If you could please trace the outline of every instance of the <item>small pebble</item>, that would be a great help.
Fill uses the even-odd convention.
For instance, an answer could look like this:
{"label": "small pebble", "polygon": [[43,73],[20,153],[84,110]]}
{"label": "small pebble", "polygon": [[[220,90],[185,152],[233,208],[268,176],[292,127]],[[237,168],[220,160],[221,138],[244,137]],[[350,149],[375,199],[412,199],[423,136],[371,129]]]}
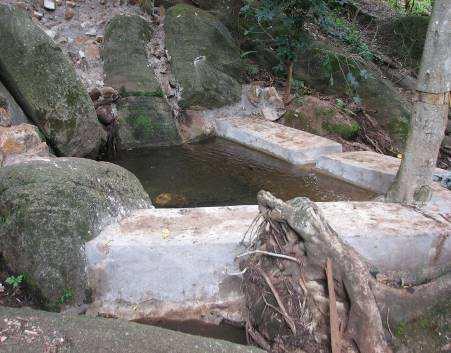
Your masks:
{"label": "small pebble", "polygon": [[65,19],[68,20],[72,19],[75,14],[74,10],[71,8],[67,8],[65,12]]}
{"label": "small pebble", "polygon": [[34,17],[40,20],[42,19],[44,15],[43,14],[43,13],[36,11],[34,11],[33,14]]}

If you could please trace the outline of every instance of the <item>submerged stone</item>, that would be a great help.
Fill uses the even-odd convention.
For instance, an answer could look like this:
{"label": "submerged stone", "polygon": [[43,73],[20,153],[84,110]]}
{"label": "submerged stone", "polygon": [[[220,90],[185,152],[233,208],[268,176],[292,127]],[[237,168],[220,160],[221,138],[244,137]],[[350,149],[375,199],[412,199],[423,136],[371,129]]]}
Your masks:
{"label": "submerged stone", "polygon": [[26,13],[17,8],[6,5],[0,5],[0,48],[0,79],[14,97],[30,119],[36,124],[45,136],[46,140],[58,155],[67,156],[77,156],[96,155],[105,137],[105,133],[101,125],[97,120],[94,107],[86,91],[65,54],[31,19]]}
{"label": "submerged stone", "polygon": [[86,287],[84,243],[97,235],[102,227],[112,219],[126,214],[133,209],[150,207],[150,199],[135,176],[121,167],[108,163],[76,158],[41,158],[22,163],[0,168],[0,236],[1,252],[10,268],[16,273],[25,273],[27,284],[38,289],[48,304],[56,304],[65,293],[71,293],[74,301],[79,302],[84,299]]}

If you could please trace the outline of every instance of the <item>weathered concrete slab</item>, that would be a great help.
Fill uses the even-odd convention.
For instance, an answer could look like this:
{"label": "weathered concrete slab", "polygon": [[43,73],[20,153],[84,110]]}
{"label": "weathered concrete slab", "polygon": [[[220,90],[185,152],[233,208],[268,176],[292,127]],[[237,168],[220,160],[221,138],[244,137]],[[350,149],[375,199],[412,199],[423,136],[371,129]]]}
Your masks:
{"label": "weathered concrete slab", "polygon": [[195,336],[151,326],[117,320],[82,316],[73,316],[34,310],[26,308],[19,309],[0,306],[0,329],[1,333],[0,352],[5,353],[69,352],[74,353],[168,353],[258,353],[263,351],[255,347],[239,345],[221,340]]}
{"label": "weathered concrete slab", "polygon": [[318,203],[319,208],[323,211],[328,222],[343,240],[352,246],[368,260],[370,264],[383,271],[395,271],[410,272],[420,276],[426,275],[425,269],[433,269],[451,264],[451,224],[438,215],[434,219],[421,213],[415,209],[392,203],[374,202],[332,202],[328,203]]}
{"label": "weathered concrete slab", "polygon": [[233,275],[239,271],[234,257],[244,250],[239,244],[247,228],[258,211],[255,206],[238,206],[184,209],[165,209],[143,210],[117,224],[106,228],[98,237],[86,245],[90,282],[94,290],[95,301],[92,309],[105,314],[134,319],[150,316],[154,317],[197,319],[219,323],[223,317],[233,321],[241,321],[241,313],[242,295],[240,290],[241,276]]}
{"label": "weathered concrete slab", "polygon": [[[361,187],[381,194],[385,194],[392,183],[400,166],[400,159],[369,151],[355,151],[321,156],[316,163],[317,168],[330,174],[336,177]],[[448,217],[451,215],[451,192],[434,182],[432,199],[427,208],[430,211],[442,213]],[[435,174],[440,175],[447,172],[437,167]]]}
{"label": "weathered concrete slab", "polygon": [[296,165],[302,165],[314,162],[318,157],[328,154],[342,152],[342,145],[334,141],[299,130],[291,128],[257,117],[225,117],[215,119],[216,128],[216,132],[218,136],[234,141],[252,148],[269,154]]}
{"label": "weathered concrete slab", "polygon": [[[94,302],[89,312],[131,319],[164,317],[171,319],[198,319],[218,323],[223,317],[236,322],[241,320],[242,295],[240,290],[241,278],[234,257],[243,251],[239,243],[258,212],[257,206],[235,206],[185,209],[158,209],[137,211],[130,217],[105,229],[99,237],[87,243],[88,271],[91,284],[94,290]],[[451,263],[450,223],[437,221],[414,210],[400,205],[374,202],[332,202],[318,204],[325,214],[327,220],[342,238],[364,256],[373,266],[381,271],[398,271],[413,272],[421,276],[420,269],[424,267],[435,268]]]}

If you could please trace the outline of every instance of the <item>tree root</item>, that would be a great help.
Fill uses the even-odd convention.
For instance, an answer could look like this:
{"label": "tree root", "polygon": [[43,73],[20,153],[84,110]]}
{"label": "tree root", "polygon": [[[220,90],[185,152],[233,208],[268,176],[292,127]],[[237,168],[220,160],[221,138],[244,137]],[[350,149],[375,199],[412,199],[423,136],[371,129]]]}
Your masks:
{"label": "tree root", "polygon": [[354,249],[343,242],[329,225],[315,203],[305,198],[296,198],[285,203],[263,190],[258,195],[262,224],[256,228],[257,233],[252,242],[251,255],[241,262],[241,267],[247,269],[244,279],[244,287],[249,313],[248,327],[252,337],[259,333],[258,340],[265,343],[266,350],[269,344],[272,352],[304,351],[309,353],[330,352],[329,301],[327,297],[325,268],[327,259],[334,265],[333,278],[336,296],[336,304],[340,325],[342,351],[366,353],[390,353],[391,349],[386,341],[383,321],[394,323],[414,317],[426,306],[436,304],[435,297],[449,295],[451,287],[451,274],[431,283],[405,289],[397,289],[378,283],[371,274],[364,260]]}

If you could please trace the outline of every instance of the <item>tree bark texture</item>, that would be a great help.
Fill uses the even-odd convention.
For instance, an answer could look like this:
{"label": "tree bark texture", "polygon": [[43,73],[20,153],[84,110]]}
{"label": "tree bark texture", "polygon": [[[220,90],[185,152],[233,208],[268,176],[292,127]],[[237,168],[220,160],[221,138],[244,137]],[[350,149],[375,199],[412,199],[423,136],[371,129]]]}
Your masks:
{"label": "tree bark texture", "polygon": [[450,101],[451,75],[451,0],[436,0],[428,29],[421,65],[417,86],[416,98],[413,107],[409,133],[403,158],[395,180],[385,197],[388,202],[398,202],[415,206],[422,206],[428,202],[431,197],[431,189],[432,177],[441,144],[445,131]]}

